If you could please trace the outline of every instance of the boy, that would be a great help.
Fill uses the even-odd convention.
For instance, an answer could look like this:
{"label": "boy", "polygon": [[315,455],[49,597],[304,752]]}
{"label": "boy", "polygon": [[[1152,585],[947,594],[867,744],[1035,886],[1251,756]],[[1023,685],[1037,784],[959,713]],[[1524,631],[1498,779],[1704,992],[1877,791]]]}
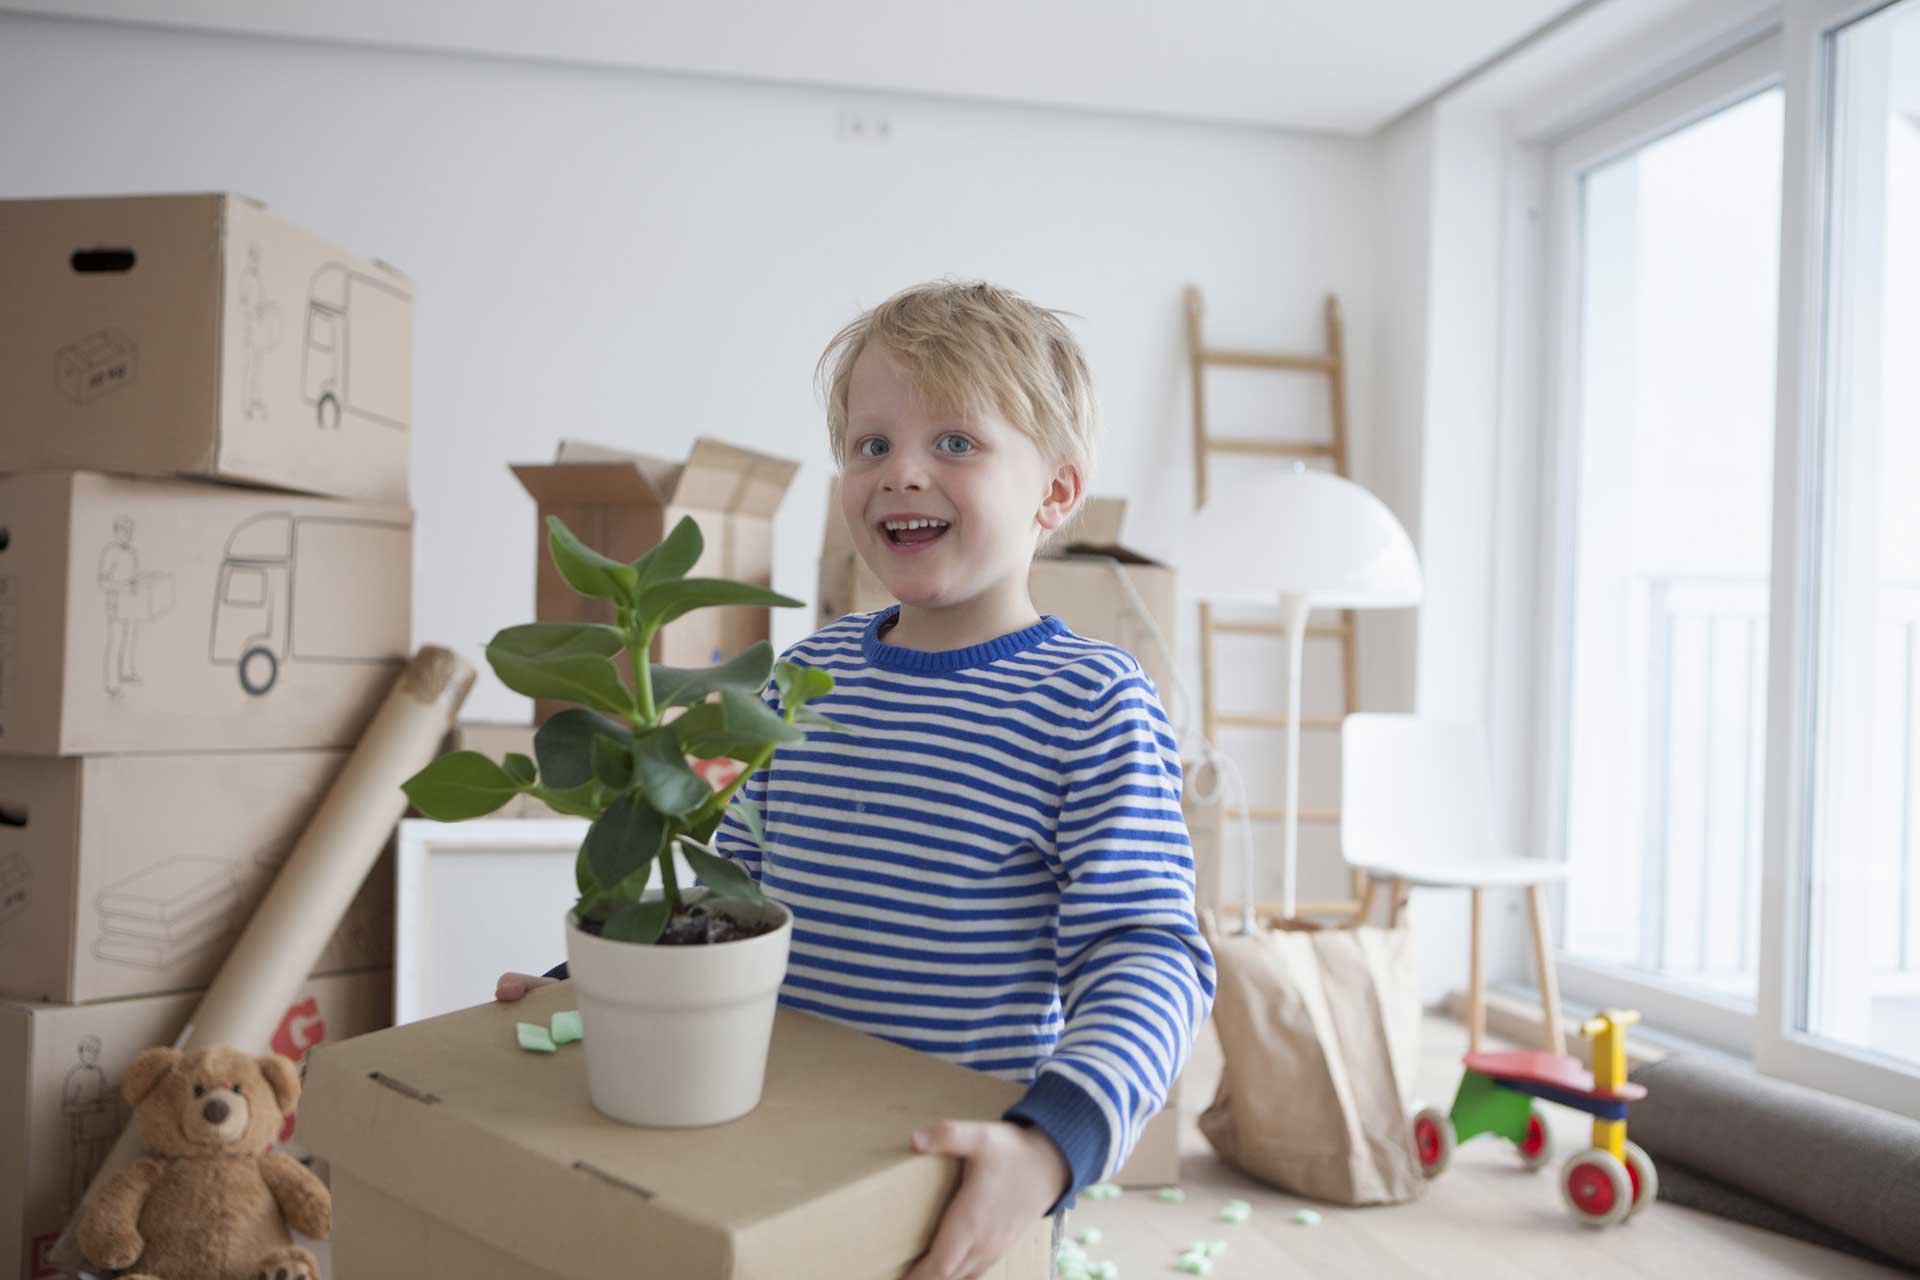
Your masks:
{"label": "boy", "polygon": [[[859,735],[813,730],[742,788],[764,811],[765,857],[730,813],[714,840],[796,917],[783,1003],[1031,1087],[999,1122],[943,1121],[911,1135],[913,1149],[961,1157],[966,1172],[911,1280],[973,1276],[990,1268],[1035,1215],[1060,1215],[1084,1186],[1119,1169],[1180,1069],[1214,995],[1213,959],[1197,928],[1177,747],[1151,682],[1124,649],[1075,636],[1056,618],[1038,616],[1027,592],[1032,557],[1076,512],[1091,468],[1095,408],[1083,354],[1056,315],[987,284],[936,283],[907,289],[844,328],[823,355],[832,451],[843,472],[842,510],[859,553],[901,605],[837,620],[784,655],[834,674],[835,690],[812,705]],[[517,999],[538,979],[506,974],[498,998]]]}

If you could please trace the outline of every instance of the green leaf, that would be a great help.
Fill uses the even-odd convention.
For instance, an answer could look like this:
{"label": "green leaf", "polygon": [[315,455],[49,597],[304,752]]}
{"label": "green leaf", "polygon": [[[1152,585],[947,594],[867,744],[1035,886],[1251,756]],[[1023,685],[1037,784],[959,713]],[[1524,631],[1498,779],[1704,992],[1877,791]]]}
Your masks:
{"label": "green leaf", "polygon": [[780,704],[783,709],[799,707],[831,691],[834,686],[833,676],[826,671],[782,661],[775,667],[774,676],[780,695]]}
{"label": "green leaf", "polygon": [[731,806],[737,808],[741,818],[756,846],[765,852],[766,844],[763,817],[758,805],[742,791],[738,791],[730,802]]}
{"label": "green leaf", "polygon": [[613,627],[593,624],[534,623],[501,630],[488,645],[485,654],[494,671],[509,688],[528,697],[563,700],[619,714],[631,714],[634,702],[611,659],[625,647],[621,633]]}
{"label": "green leaf", "polygon": [[680,668],[658,665],[651,666],[651,677],[657,709],[700,702],[718,688],[738,688],[757,695],[766,684],[773,665],[773,650],[770,643],[761,640],[724,665],[702,668]]}
{"label": "green leaf", "polygon": [[633,565],[612,559],[588,547],[577,538],[556,515],[547,518],[549,552],[561,575],[576,592],[584,596],[609,599],[630,605],[637,594],[639,575]]}
{"label": "green leaf", "polygon": [[623,745],[631,742],[632,730],[625,725],[593,712],[570,707],[551,716],[536,731],[534,745],[542,778],[550,785],[563,788],[577,787],[593,778],[593,744],[596,737],[611,737]]}
{"label": "green leaf", "polygon": [[633,783],[634,763],[630,746],[604,734],[593,737],[591,749],[592,768],[595,779],[611,790],[624,791]]}
{"label": "green leaf", "polygon": [[629,902],[616,907],[608,914],[600,936],[608,940],[640,944],[656,943],[664,932],[671,909],[663,898],[644,902]]}
{"label": "green leaf", "polygon": [[593,895],[599,887],[595,881],[584,844],[577,853],[575,870],[577,891],[583,899]]}
{"label": "green leaf", "polygon": [[599,817],[603,810],[594,795],[596,784],[591,780],[575,788],[559,789],[538,785],[529,789],[529,793],[544,803],[555,812],[568,816],[583,817],[591,819]]}
{"label": "green leaf", "polygon": [[671,728],[662,728],[637,739],[633,752],[634,772],[646,794],[648,802],[661,813],[674,817],[683,817],[711,799],[713,792],[709,784],[690,768]]}
{"label": "green leaf", "polygon": [[600,886],[615,886],[658,854],[664,834],[664,826],[660,816],[651,806],[631,795],[620,795],[589,829],[583,847],[595,880]]}
{"label": "green leaf", "polygon": [[650,626],[663,626],[696,609],[716,606],[803,607],[803,603],[761,587],[720,579],[703,578],[668,581],[644,589],[635,605],[635,615]]}
{"label": "green leaf", "polygon": [[726,757],[750,762],[764,747],[802,741],[805,733],[786,722],[758,697],[732,689],[722,689],[719,701],[697,704],[667,726],[676,734],[684,754],[703,759]]}
{"label": "green leaf", "polygon": [[521,791],[522,785],[508,771],[478,752],[460,751],[439,758],[402,784],[402,789],[416,807],[430,818],[450,822],[479,817],[496,811]]}
{"label": "green leaf", "polygon": [[535,762],[524,753],[508,753],[503,759],[503,769],[517,781],[523,789],[534,784],[538,776]]}
{"label": "green leaf", "polygon": [[725,857],[701,848],[690,841],[681,838],[677,844],[701,882],[717,898],[765,902],[765,896],[760,887],[747,872]]}
{"label": "green leaf", "polygon": [[815,726],[842,733],[856,735],[861,731],[834,720],[806,705],[795,707],[794,723],[800,725]]}
{"label": "green leaf", "polygon": [[681,579],[695,566],[704,550],[704,538],[692,516],[683,516],[664,540],[632,564],[638,583],[635,596],[660,583]]}

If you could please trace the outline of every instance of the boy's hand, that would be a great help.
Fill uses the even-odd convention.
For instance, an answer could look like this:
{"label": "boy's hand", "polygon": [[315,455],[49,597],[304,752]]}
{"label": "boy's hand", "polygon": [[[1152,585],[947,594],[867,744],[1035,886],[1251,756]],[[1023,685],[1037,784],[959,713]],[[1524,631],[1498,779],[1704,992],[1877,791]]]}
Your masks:
{"label": "boy's hand", "polygon": [[959,1157],[964,1163],[962,1179],[946,1209],[928,1251],[908,1273],[904,1280],[962,1280],[983,1274],[999,1261],[1016,1237],[1041,1219],[1068,1187],[1072,1172],[1062,1152],[1043,1131],[1003,1121],[985,1122],[945,1120],[916,1131],[911,1140],[913,1150]]}
{"label": "boy's hand", "polygon": [[539,987],[551,984],[557,980],[516,972],[509,972],[501,975],[497,982],[495,998],[501,1002],[514,1002],[520,1000],[531,991]]}

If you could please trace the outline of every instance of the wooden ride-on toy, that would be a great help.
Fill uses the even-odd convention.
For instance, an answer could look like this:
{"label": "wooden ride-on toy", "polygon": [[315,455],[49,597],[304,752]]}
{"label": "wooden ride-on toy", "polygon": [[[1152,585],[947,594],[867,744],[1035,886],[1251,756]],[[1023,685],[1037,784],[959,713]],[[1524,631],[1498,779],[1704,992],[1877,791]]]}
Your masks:
{"label": "wooden ride-on toy", "polygon": [[1528,1170],[1543,1167],[1550,1158],[1549,1133],[1535,1099],[1554,1101],[1594,1116],[1592,1147],[1575,1152],[1562,1166],[1561,1189],[1564,1202],[1577,1220],[1595,1227],[1622,1222],[1657,1197],[1657,1170],[1643,1149],[1626,1139],[1628,1102],[1646,1097],[1645,1087],[1626,1080],[1625,1027],[1640,1020],[1636,1011],[1609,1010],[1581,1025],[1582,1034],[1594,1041],[1592,1075],[1574,1057],[1530,1050],[1470,1053],[1464,1057],[1465,1071],[1450,1112],[1428,1107],[1414,1116],[1413,1133],[1423,1172],[1431,1179],[1446,1170],[1456,1145],[1488,1132],[1513,1142]]}

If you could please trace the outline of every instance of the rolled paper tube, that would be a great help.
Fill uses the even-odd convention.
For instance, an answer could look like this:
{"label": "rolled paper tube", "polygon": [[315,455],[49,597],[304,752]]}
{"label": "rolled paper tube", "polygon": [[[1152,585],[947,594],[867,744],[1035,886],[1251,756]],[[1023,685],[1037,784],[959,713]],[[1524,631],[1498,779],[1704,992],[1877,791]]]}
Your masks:
{"label": "rolled paper tube", "polygon": [[[300,991],[409,804],[400,786],[435,758],[475,679],[472,665],[439,646],[423,646],[404,668],[201,1001],[176,1046],[187,1053],[224,1044],[252,1054],[267,1054],[273,1033]],[[87,1200],[138,1153],[137,1125],[128,1125],[88,1187]],[[54,1263],[77,1271],[89,1265],[76,1247],[69,1224],[50,1255]]]}

